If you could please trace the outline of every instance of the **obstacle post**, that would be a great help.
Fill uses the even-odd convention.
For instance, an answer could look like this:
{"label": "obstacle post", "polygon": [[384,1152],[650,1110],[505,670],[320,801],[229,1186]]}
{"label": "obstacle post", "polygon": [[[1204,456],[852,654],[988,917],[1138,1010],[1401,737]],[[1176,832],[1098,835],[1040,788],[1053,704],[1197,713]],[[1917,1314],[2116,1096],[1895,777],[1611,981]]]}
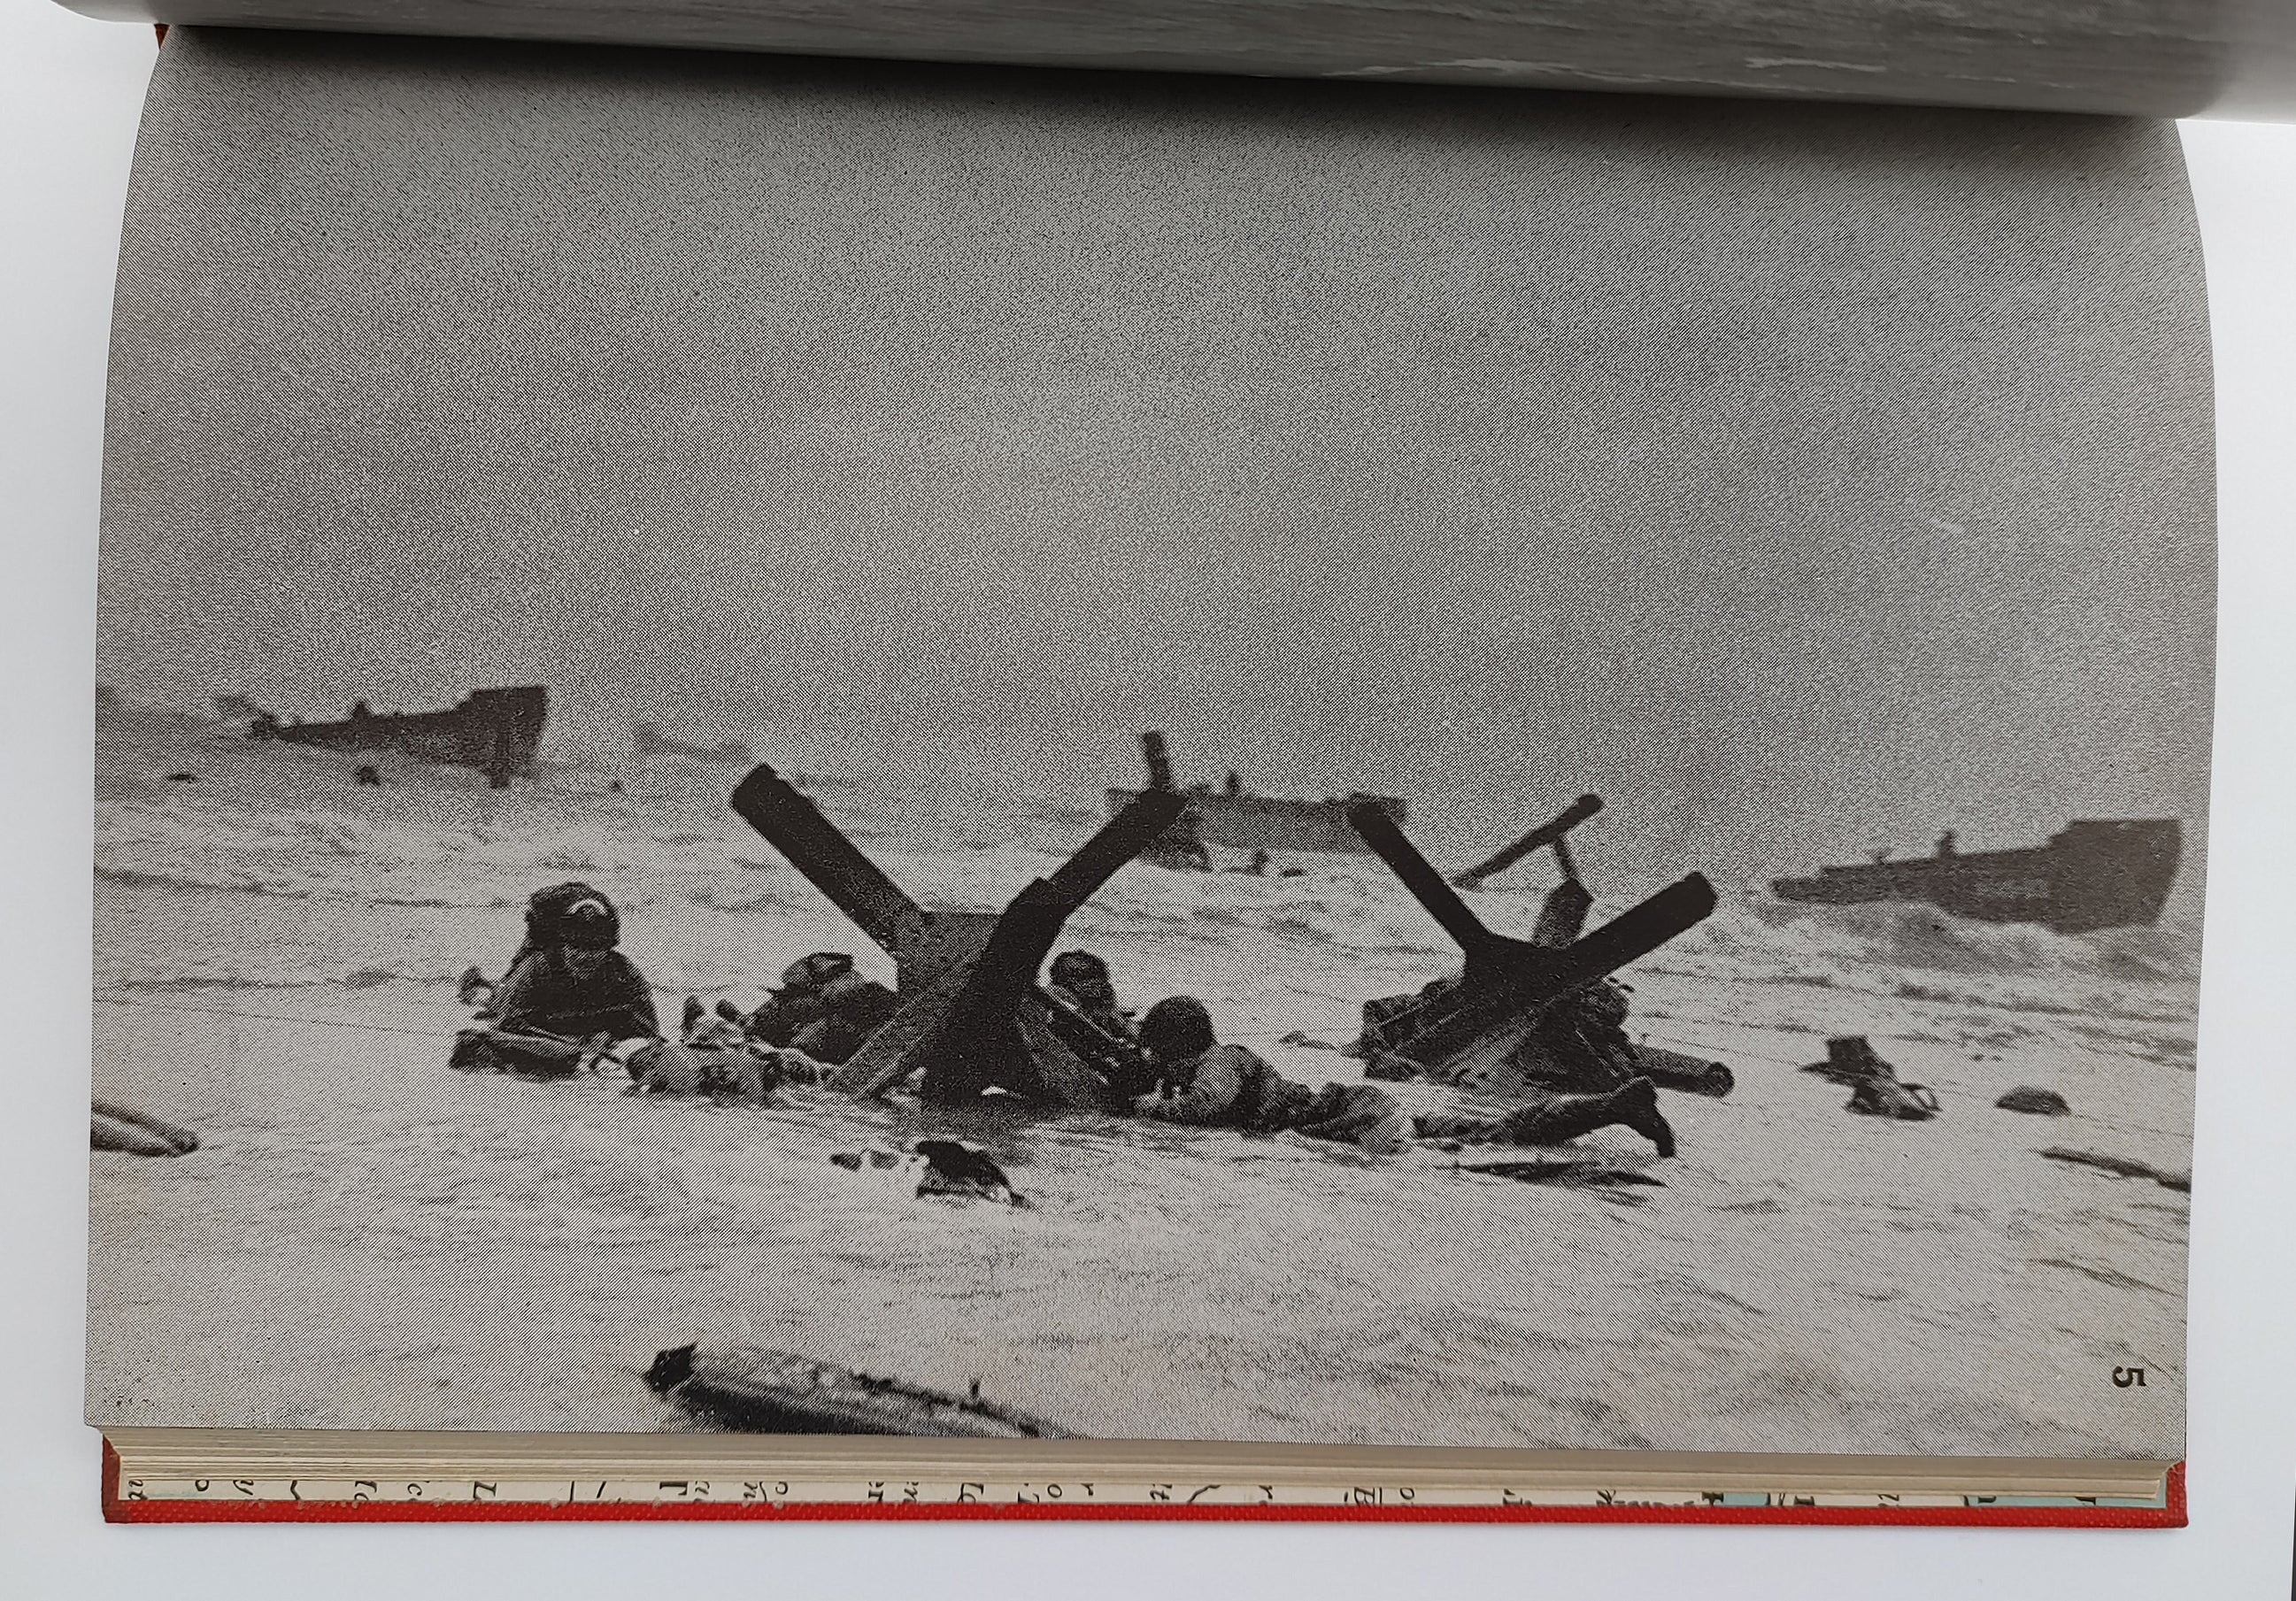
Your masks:
{"label": "obstacle post", "polygon": [[1483,861],[1452,876],[1449,882],[1456,888],[1472,890],[1540,849],[1552,848],[1565,881],[1577,881],[1578,875],[1568,843],[1568,833],[1601,811],[1603,804],[1598,795],[1585,793],[1556,817],[1535,827]]}
{"label": "obstacle post", "polygon": [[930,1102],[964,1102],[996,1087],[1055,1108],[1076,1109],[1106,1104],[1118,1092],[1109,1080],[1131,1065],[1136,1050],[1043,990],[1036,978],[1070,916],[1169,827],[1186,802],[1169,791],[1144,792],[1048,876],[1029,882],[999,914],[928,909],[908,896],[807,799],[767,766],[759,766],[734,792],[733,808],[896,961],[901,1005],[830,1080],[834,1087],[860,1096],[878,1096],[922,1074],[921,1094]]}
{"label": "obstacle post", "polygon": [[1408,1055],[1431,1076],[1473,1085],[1505,1062],[1553,1003],[1570,991],[1608,975],[1702,922],[1718,904],[1713,888],[1701,874],[1689,874],[1589,933],[1553,944],[1513,939],[1490,931],[1380,808],[1364,804],[1349,809],[1349,817],[1365,842],[1461,948],[1464,960],[1461,980],[1414,1020]]}

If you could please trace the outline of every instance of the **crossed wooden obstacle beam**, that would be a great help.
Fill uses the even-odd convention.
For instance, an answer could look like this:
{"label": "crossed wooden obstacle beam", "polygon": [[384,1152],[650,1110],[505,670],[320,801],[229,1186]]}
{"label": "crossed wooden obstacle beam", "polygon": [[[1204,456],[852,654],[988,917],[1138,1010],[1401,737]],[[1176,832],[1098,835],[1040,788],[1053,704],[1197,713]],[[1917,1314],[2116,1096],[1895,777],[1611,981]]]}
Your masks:
{"label": "crossed wooden obstacle beam", "polygon": [[1054,1110],[1113,1110],[1143,1088],[1139,1052],[1038,985],[1037,978],[1070,915],[1170,826],[1186,803],[1179,793],[1145,792],[1096,833],[1050,876],[1029,882],[1000,913],[929,909],[912,898],[769,766],[759,765],[736,788],[730,804],[817,889],[895,960],[900,1007],[830,1080],[833,1087],[859,1096],[881,1096],[921,1074],[920,1094],[927,1102],[964,1104],[996,1088]]}
{"label": "crossed wooden obstacle beam", "polygon": [[[1492,860],[1503,866],[1541,846],[1555,847],[1567,872],[1563,885],[1550,896],[1533,940],[1519,940],[1491,932],[1384,812],[1371,805],[1350,809],[1349,820],[1405,887],[1462,949],[1464,964],[1459,982],[1427,1002],[1414,1017],[1406,1055],[1431,1078],[1472,1088],[1505,1087],[1513,1076],[1509,1063],[1549,1006],[1572,989],[1596,981],[1694,926],[1712,912],[1718,901],[1710,882],[1693,872],[1587,934],[1579,932],[1592,901],[1562,850],[1567,831],[1601,807],[1590,795]],[[1497,869],[1488,865],[1459,877],[1477,880]]]}
{"label": "crossed wooden obstacle beam", "polygon": [[[899,1008],[829,1081],[855,1096],[880,1097],[914,1077],[926,1102],[961,1104],[997,1088],[1050,1110],[1116,1110],[1146,1087],[1137,1046],[1102,1028],[1036,981],[1068,919],[1111,878],[1163,836],[1186,804],[1183,794],[1151,789],[1139,795],[1048,876],[1029,882],[999,913],[927,908],[907,894],[770,766],[758,766],[734,792],[731,806],[896,963]],[[1711,885],[1693,873],[1591,932],[1578,933],[1590,899],[1573,874],[1549,903],[1538,939],[1521,940],[1490,932],[1375,802],[1350,808],[1349,823],[1464,953],[1463,979],[1415,1022],[1409,1055],[1433,1076],[1472,1088],[1503,1076],[1506,1062],[1555,999],[1642,956],[1702,920],[1717,904]],[[1586,798],[1507,859],[1562,842],[1569,828],[1600,807]]]}
{"label": "crossed wooden obstacle beam", "polygon": [[1578,874],[1568,842],[1569,832],[1603,810],[1603,802],[1598,795],[1589,793],[1582,795],[1556,817],[1535,827],[1483,861],[1450,877],[1449,883],[1456,888],[1473,890],[1539,849],[1551,849],[1566,882],[1577,882]]}

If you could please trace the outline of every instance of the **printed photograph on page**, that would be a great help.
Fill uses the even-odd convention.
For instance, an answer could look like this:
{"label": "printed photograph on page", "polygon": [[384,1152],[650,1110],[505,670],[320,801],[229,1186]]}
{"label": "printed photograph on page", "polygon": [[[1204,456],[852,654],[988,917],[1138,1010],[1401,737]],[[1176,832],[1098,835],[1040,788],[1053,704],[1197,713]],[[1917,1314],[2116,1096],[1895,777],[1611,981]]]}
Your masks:
{"label": "printed photograph on page", "polygon": [[162,53],[131,197],[114,331],[96,693],[90,1416],[100,1425],[882,1433],[2154,1459],[2183,1455],[2185,1249],[2210,724],[2214,548],[2206,329],[2198,243],[2173,128],[2109,119],[798,62],[177,32]]}

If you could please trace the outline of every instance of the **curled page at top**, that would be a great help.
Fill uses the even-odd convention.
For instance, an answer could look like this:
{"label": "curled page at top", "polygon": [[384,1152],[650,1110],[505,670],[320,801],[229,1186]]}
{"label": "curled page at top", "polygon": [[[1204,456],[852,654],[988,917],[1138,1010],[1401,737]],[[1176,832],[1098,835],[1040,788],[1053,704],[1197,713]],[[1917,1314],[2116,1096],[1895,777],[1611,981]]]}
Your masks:
{"label": "curled page at top", "polygon": [[1432,82],[1617,92],[1920,103],[2160,117],[2296,115],[2296,7],[2279,0],[2005,0],[1958,7],[1913,0],[1499,0],[1467,7],[1423,0],[64,0],[86,13],[171,23],[518,38],[1027,65]]}

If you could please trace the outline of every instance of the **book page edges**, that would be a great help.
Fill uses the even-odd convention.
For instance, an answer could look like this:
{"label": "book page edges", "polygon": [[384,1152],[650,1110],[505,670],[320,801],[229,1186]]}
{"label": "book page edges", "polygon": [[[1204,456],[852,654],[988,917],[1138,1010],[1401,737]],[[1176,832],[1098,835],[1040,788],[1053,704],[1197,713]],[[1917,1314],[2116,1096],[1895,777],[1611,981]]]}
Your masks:
{"label": "book page edges", "polygon": [[2174,1463],[2108,1458],[1944,1457],[1798,1454],[1357,1447],[1222,1441],[995,1441],[881,1436],[798,1436],[125,1428],[105,1433],[127,1477],[581,1479],[709,1474],[726,1478],[1072,1478],[1264,1481],[1339,1488],[1376,1481],[1465,1489],[1505,1485],[1529,1490],[1591,1488],[1829,1494],[1927,1494],[2156,1498]]}

